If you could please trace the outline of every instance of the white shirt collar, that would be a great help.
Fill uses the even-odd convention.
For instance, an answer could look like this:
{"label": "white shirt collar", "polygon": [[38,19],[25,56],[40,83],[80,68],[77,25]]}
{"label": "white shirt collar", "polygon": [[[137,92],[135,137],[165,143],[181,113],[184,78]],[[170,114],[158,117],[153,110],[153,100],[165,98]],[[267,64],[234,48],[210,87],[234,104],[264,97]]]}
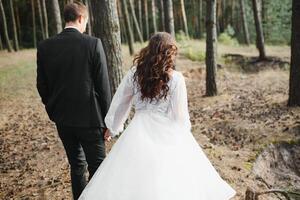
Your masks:
{"label": "white shirt collar", "polygon": [[80,33],[80,30],[75,26],[67,26],[63,29],[72,28],[77,29]]}

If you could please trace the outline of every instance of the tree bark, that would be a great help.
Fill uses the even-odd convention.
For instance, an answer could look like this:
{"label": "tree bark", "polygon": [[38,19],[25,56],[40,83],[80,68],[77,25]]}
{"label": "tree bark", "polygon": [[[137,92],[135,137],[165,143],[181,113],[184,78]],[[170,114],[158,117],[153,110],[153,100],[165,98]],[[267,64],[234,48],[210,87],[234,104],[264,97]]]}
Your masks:
{"label": "tree bark", "polygon": [[206,35],[207,33],[206,40],[206,96],[213,96],[217,95],[216,73],[217,67],[217,42],[216,21],[216,0],[206,0],[207,11],[206,14]]}
{"label": "tree bark", "polygon": [[173,8],[173,4],[172,0],[164,0],[164,5],[165,21],[165,28],[166,32],[170,33],[174,38],[175,36],[174,19]]}
{"label": "tree bark", "polygon": [[19,10],[18,4],[15,5],[16,20],[16,24],[18,33],[18,37],[19,45],[20,46],[22,41],[21,40],[21,33],[22,33],[20,21]]}
{"label": "tree bark", "polygon": [[48,38],[49,36],[48,23],[48,19],[46,5],[45,0],[41,0],[42,2],[42,8],[44,20],[44,24],[45,28],[44,26],[45,33],[45,37]]}
{"label": "tree bark", "polygon": [[34,0],[31,0],[31,4],[32,20],[32,25],[33,31],[32,29],[33,35],[33,45],[35,49],[37,47],[37,43],[36,30],[36,24],[35,11]]}
{"label": "tree bark", "polygon": [[156,9],[155,0],[151,0],[151,4],[152,10],[151,8],[152,12],[152,17],[153,31],[155,34],[157,32],[157,28],[156,17]]}
{"label": "tree bark", "polygon": [[189,37],[188,27],[187,23],[187,19],[185,9],[185,5],[184,0],[180,0],[180,4],[182,19],[183,20],[184,30],[187,37]]}
{"label": "tree bark", "polygon": [[142,0],[138,0],[138,10],[139,22],[139,26],[142,33],[143,33],[143,25],[142,10]]}
{"label": "tree bark", "polygon": [[160,29],[161,31],[165,31],[165,20],[164,5],[163,0],[159,0],[159,4],[160,18]]}
{"label": "tree bark", "polygon": [[120,1],[117,1],[118,16],[119,16],[120,27],[121,31],[120,30],[121,36],[121,43],[128,43],[127,37],[128,37],[126,32],[126,28],[124,20],[124,16],[123,15]]}
{"label": "tree bark", "polygon": [[132,28],[130,22],[128,11],[126,0],[121,0],[122,3],[121,6],[123,9],[124,20],[126,28],[127,42],[128,40],[129,51],[130,55],[133,55],[134,53],[134,38]]}
{"label": "tree bark", "polygon": [[250,39],[249,35],[248,26],[246,18],[245,5],[244,0],[240,0],[240,6],[241,16],[242,24],[244,35],[245,44],[250,45]]}
{"label": "tree bark", "polygon": [[0,9],[2,17],[4,36],[9,53],[10,52],[14,51],[13,50],[12,46],[10,42],[10,40],[8,34],[7,24],[6,17],[3,5],[2,0],[0,0]]}
{"label": "tree bark", "polygon": [[20,50],[19,49],[18,35],[16,21],[15,17],[14,10],[13,0],[9,0],[9,2],[11,14],[13,33],[13,42],[14,50],[16,51]]}
{"label": "tree bark", "polygon": [[42,38],[45,39],[46,39],[46,36],[44,27],[44,23],[43,18],[42,9],[41,5],[40,0],[37,0],[38,13],[39,17],[40,25],[42,34]]}
{"label": "tree bark", "polygon": [[144,16],[144,26],[145,24],[144,32],[145,30],[144,35],[146,40],[150,39],[149,38],[150,33],[149,32],[149,22],[148,7],[148,2],[147,0],[143,0]]}
{"label": "tree bark", "polygon": [[259,58],[260,60],[264,60],[266,59],[266,55],[264,43],[264,38],[263,31],[262,27],[261,18],[259,14],[257,2],[257,0],[252,0],[253,8],[254,19],[255,23],[256,31],[256,45],[259,51]]}
{"label": "tree bark", "polygon": [[56,33],[58,33],[62,31],[62,23],[60,9],[59,5],[58,0],[52,0],[51,3],[52,1],[53,14],[55,25],[55,29]]}
{"label": "tree bark", "polygon": [[[133,19],[134,25],[138,35],[138,37],[141,43],[143,43],[143,38],[142,33],[140,29],[138,21],[136,15],[133,3],[133,0],[129,0],[129,4],[131,13]],[[125,4],[127,3],[125,0]]]}
{"label": "tree bark", "polygon": [[199,0],[199,4],[198,17],[198,30],[199,38],[202,38],[203,26],[203,22],[202,24],[203,20],[203,0]]}
{"label": "tree bark", "polygon": [[292,26],[291,47],[291,61],[290,76],[289,89],[289,93],[288,106],[300,106],[300,20],[299,22],[300,16],[300,1],[298,0],[293,0],[292,5]]}
{"label": "tree bark", "polygon": [[2,36],[0,32],[0,50],[1,50],[5,49],[3,47]]}
{"label": "tree bark", "polygon": [[117,6],[116,1],[106,0],[91,0],[91,7],[93,11],[94,18],[93,29],[95,36],[101,38],[106,55],[109,75],[110,77],[110,82],[112,94],[114,94],[121,81],[123,76],[122,67],[121,41],[120,36],[120,29],[118,16],[117,11]]}
{"label": "tree bark", "polygon": [[87,31],[88,35],[91,35],[89,36],[93,35],[93,30],[92,26],[93,22],[93,17],[91,5],[90,0],[85,0],[85,5],[87,6],[89,14],[88,22],[87,27],[88,30]]}

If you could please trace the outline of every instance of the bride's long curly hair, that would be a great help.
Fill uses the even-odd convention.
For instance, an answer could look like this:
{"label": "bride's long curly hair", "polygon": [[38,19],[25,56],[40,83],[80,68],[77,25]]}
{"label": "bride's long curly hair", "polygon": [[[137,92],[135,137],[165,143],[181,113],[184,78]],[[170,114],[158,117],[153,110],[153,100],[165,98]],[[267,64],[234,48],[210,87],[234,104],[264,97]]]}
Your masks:
{"label": "bride's long curly hair", "polygon": [[167,84],[170,79],[168,72],[170,68],[175,69],[175,56],[176,58],[178,48],[177,47],[174,39],[169,33],[163,32],[158,32],[151,37],[147,46],[140,51],[135,57],[133,61],[134,66],[136,66],[136,71],[134,74],[134,80],[139,86],[141,92],[141,96],[142,100],[146,99],[150,99],[150,102],[154,99],[158,100],[162,98],[166,98],[169,90],[168,84]]}

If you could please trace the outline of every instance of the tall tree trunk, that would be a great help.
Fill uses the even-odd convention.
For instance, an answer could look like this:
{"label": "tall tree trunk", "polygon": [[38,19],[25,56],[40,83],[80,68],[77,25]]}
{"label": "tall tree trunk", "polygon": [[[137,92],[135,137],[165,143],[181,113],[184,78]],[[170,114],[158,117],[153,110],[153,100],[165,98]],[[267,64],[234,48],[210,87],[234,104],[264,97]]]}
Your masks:
{"label": "tall tree trunk", "polygon": [[173,8],[173,4],[172,0],[164,0],[164,5],[165,21],[165,28],[166,32],[170,33],[174,38],[175,36],[174,19]]}
{"label": "tall tree trunk", "polygon": [[34,2],[36,1],[32,0],[31,0],[31,4],[32,20],[32,25],[33,31],[32,29],[33,35],[33,45],[35,49],[37,46],[37,42],[36,29],[36,25],[35,10]]}
{"label": "tall tree trunk", "polygon": [[47,38],[49,37],[48,24],[48,19],[46,5],[45,0],[42,0],[43,15],[44,19],[44,24],[45,28],[44,26],[45,33],[45,37]]}
{"label": "tall tree trunk", "polygon": [[45,39],[46,39],[46,36],[44,26],[45,28],[43,18],[42,9],[40,1],[41,0],[37,0],[38,13],[39,17],[40,25],[42,34],[42,38]]}
{"label": "tall tree trunk", "polygon": [[244,35],[244,40],[245,40],[244,42],[248,45],[250,45],[250,41],[248,29],[248,26],[246,18],[245,5],[244,0],[240,0],[240,6],[241,16],[242,24]]}
{"label": "tall tree trunk", "polygon": [[199,0],[199,4],[198,17],[198,32],[199,38],[202,38],[203,26],[203,22],[202,24],[203,20],[203,0]]}
{"label": "tall tree trunk", "polygon": [[93,22],[93,17],[91,5],[90,0],[85,0],[85,5],[87,6],[89,14],[87,28],[88,35],[93,35],[93,30],[92,26]]}
{"label": "tall tree trunk", "polygon": [[21,40],[21,35],[22,37],[21,32],[22,34],[21,29],[22,29],[21,26],[20,22],[19,9],[18,4],[16,4],[15,7],[16,18],[16,22],[18,34],[19,47],[20,46],[22,41]]}
{"label": "tall tree trunk", "polygon": [[231,26],[235,28],[234,26],[235,24],[234,25],[235,21],[234,18],[235,20],[235,16],[234,13],[235,15],[235,11],[236,3],[235,5],[236,0],[231,0],[231,11],[230,20]]}
{"label": "tall tree trunk", "polygon": [[290,75],[289,92],[289,96],[288,105],[291,106],[300,106],[300,47],[300,20],[299,22],[300,16],[300,1],[298,0],[293,0],[292,7],[292,26],[291,47],[291,62]]}
{"label": "tall tree trunk", "polygon": [[119,19],[120,25],[121,39],[121,43],[128,43],[127,37],[128,38],[126,31],[126,25],[125,27],[124,17],[123,15],[120,1],[117,1],[117,6]]}
{"label": "tall tree trunk", "polygon": [[9,0],[11,15],[13,30],[13,38],[14,50],[16,51],[20,50],[19,49],[18,34],[17,29],[15,17],[14,10],[13,0]]}
{"label": "tall tree trunk", "polygon": [[0,9],[2,17],[3,27],[4,35],[7,46],[9,52],[12,52],[13,50],[12,46],[10,42],[10,40],[8,34],[7,24],[6,17],[3,5],[2,0],[0,0]]}
{"label": "tall tree trunk", "polygon": [[0,50],[1,50],[5,49],[3,47],[2,36],[0,32]]}
{"label": "tall tree trunk", "polygon": [[110,82],[112,94],[114,94],[121,81],[123,76],[122,67],[121,41],[120,36],[120,29],[118,16],[117,11],[117,6],[116,1],[108,0],[91,0],[91,7],[93,10],[94,20],[93,29],[95,36],[101,38],[106,55],[109,75],[110,77]]}
{"label": "tall tree trunk", "polygon": [[188,27],[187,23],[187,19],[185,9],[185,5],[184,0],[180,0],[181,15],[182,17],[184,29],[186,36],[189,37]]}
{"label": "tall tree trunk", "polygon": [[153,30],[155,34],[157,31],[156,15],[156,9],[155,0],[151,0],[151,4],[152,10],[151,8],[152,12],[152,16]]}
{"label": "tall tree trunk", "polygon": [[206,32],[207,36],[206,37],[206,95],[208,96],[212,96],[217,95],[216,73],[217,65],[217,42],[216,21],[216,0],[206,0],[207,11],[206,14]]}
{"label": "tall tree trunk", "polygon": [[[133,3],[133,0],[129,0],[129,4],[131,13],[132,14],[133,22],[139,38],[140,42],[143,43],[143,38],[142,33],[140,29],[138,21],[136,15]],[[125,3],[127,3],[126,0]]]}
{"label": "tall tree trunk", "polygon": [[221,16],[221,26],[224,32],[227,27],[226,24],[226,0],[222,0],[220,4],[220,8],[221,14],[220,12]]}
{"label": "tall tree trunk", "polygon": [[144,20],[144,26],[145,24],[144,32],[145,30],[144,35],[147,41],[149,38],[149,34],[150,36],[149,29],[149,22],[148,7],[148,2],[147,0],[143,0]]}
{"label": "tall tree trunk", "polygon": [[133,55],[134,53],[134,38],[132,29],[129,17],[127,5],[126,0],[121,0],[122,3],[121,6],[123,9],[124,20],[126,28],[127,42],[128,40],[129,51],[130,55]]}
{"label": "tall tree trunk", "polygon": [[62,31],[62,23],[60,9],[59,5],[58,0],[51,0],[52,4],[53,11],[53,15],[55,24],[55,29],[56,33],[58,33]]}
{"label": "tall tree trunk", "polygon": [[165,20],[164,5],[163,0],[159,0],[159,6],[160,20],[160,29],[161,31],[165,31]]}
{"label": "tall tree trunk", "polygon": [[142,0],[138,0],[138,10],[139,22],[139,26],[142,33],[143,33],[143,25],[142,10]]}
{"label": "tall tree trunk", "polygon": [[264,38],[262,26],[261,19],[258,9],[257,0],[252,0],[253,8],[254,19],[255,23],[256,31],[256,45],[259,51],[259,58],[260,60],[264,60],[266,59],[266,55],[264,43]]}

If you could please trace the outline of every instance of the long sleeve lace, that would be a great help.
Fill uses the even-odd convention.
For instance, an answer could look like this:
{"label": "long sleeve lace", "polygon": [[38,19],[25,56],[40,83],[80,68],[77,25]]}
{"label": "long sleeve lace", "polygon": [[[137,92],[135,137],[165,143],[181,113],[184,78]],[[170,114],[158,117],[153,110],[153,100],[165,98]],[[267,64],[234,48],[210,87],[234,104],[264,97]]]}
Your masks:
{"label": "long sleeve lace", "polygon": [[133,73],[133,69],[130,69],[123,78],[113,97],[110,107],[106,116],[104,120],[108,129],[110,130],[111,134],[113,137],[117,135],[121,132],[123,131],[125,122],[128,117],[130,110],[132,106],[133,88],[132,79]]}
{"label": "long sleeve lace", "polygon": [[188,106],[187,91],[185,81],[185,79],[181,72],[178,77],[179,77],[175,87],[174,92],[172,96],[171,102],[172,108],[171,114],[173,119],[178,123],[188,130],[191,130],[190,116],[189,115]]}

